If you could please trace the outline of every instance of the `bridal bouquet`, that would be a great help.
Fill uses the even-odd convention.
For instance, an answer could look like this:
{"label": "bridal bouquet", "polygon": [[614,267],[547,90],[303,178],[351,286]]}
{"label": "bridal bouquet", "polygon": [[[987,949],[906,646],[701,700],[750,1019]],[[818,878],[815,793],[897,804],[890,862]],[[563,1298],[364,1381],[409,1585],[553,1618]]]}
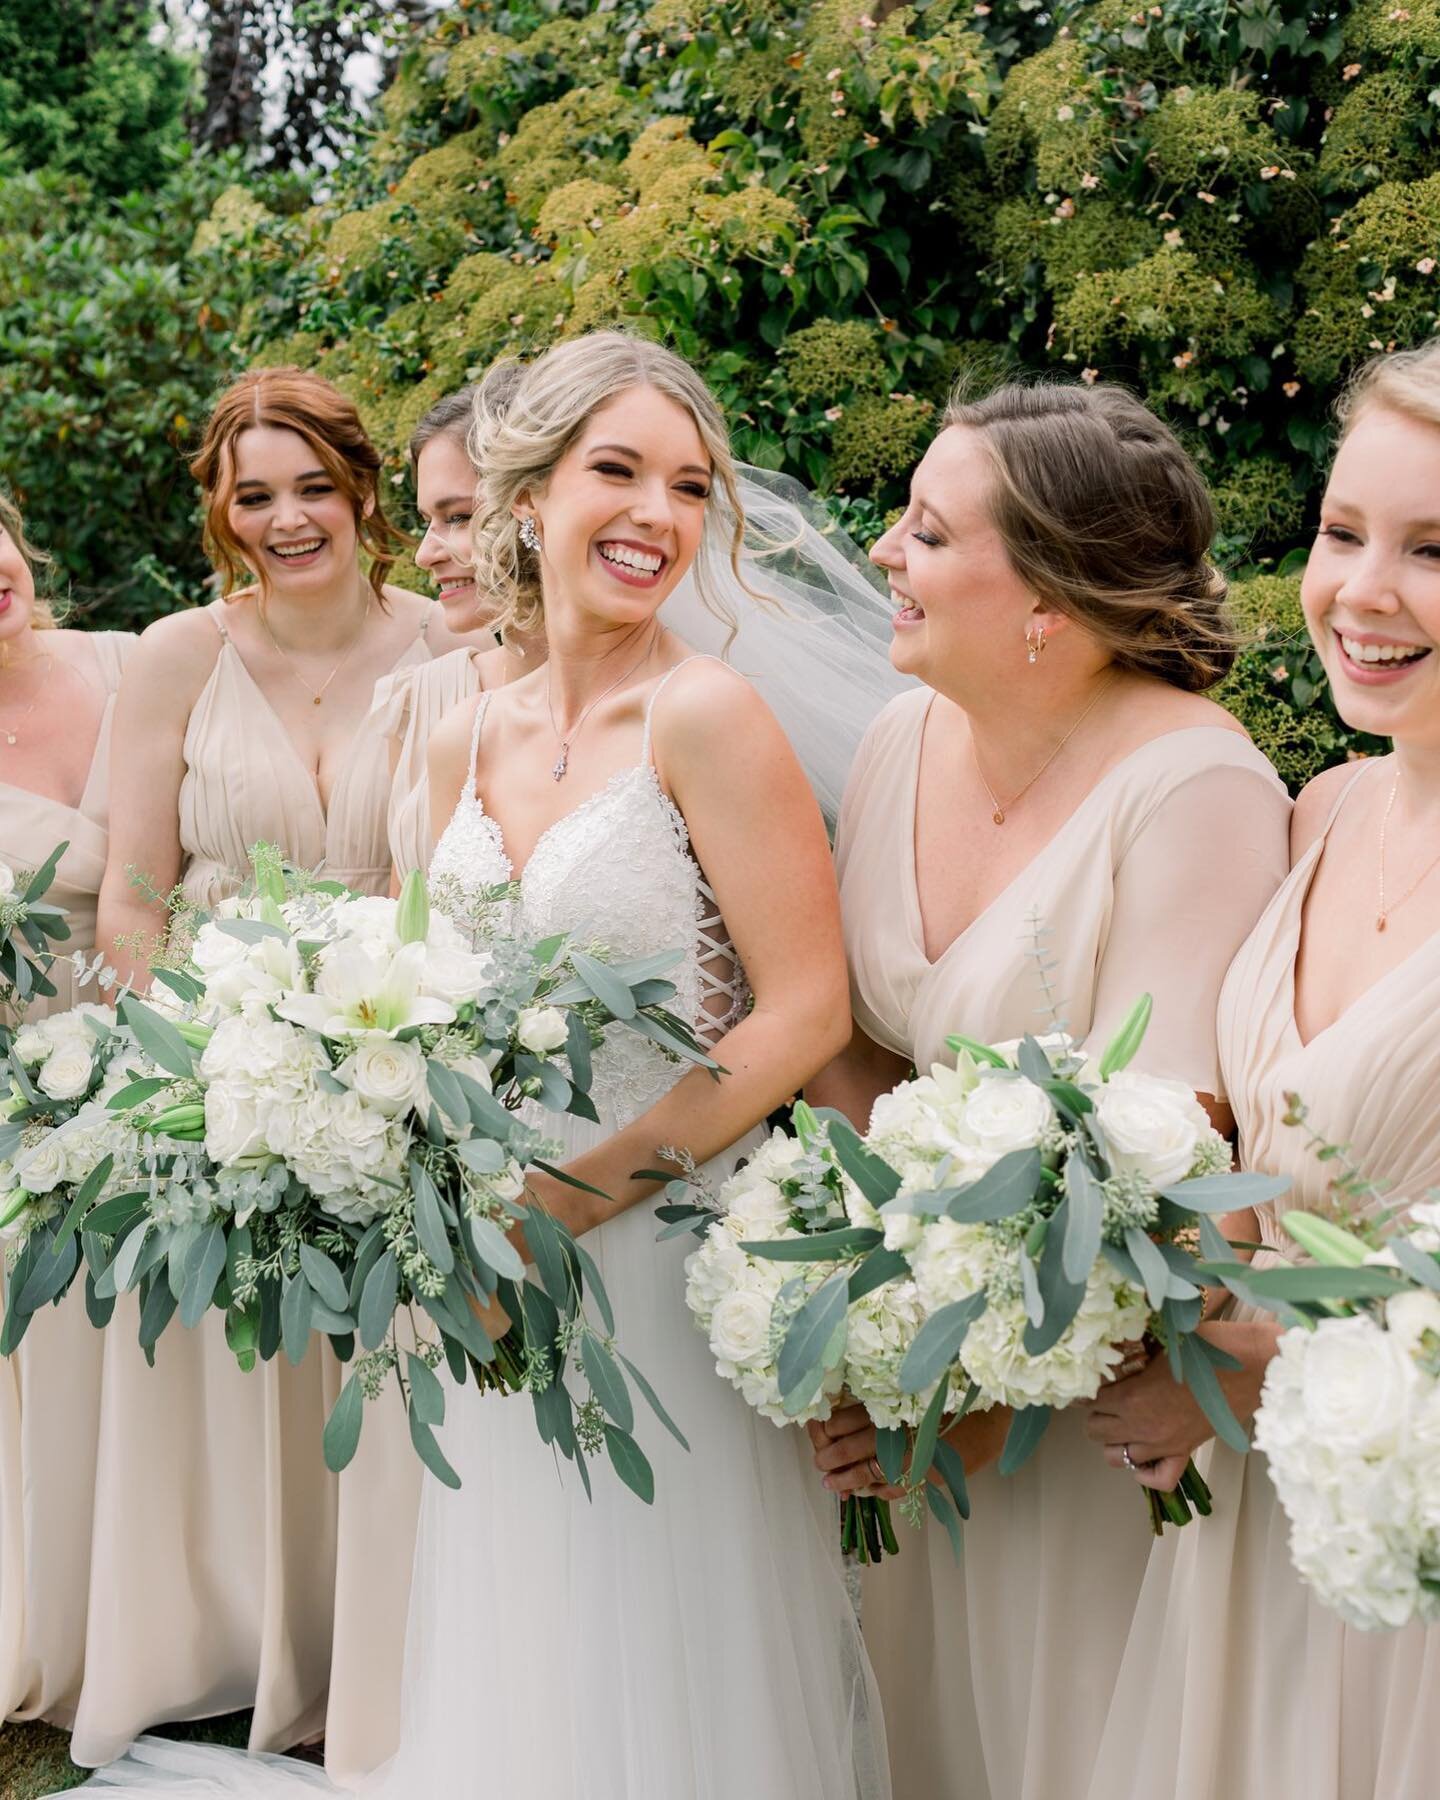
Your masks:
{"label": "bridal bouquet", "polygon": [[56,990],[47,973],[53,959],[50,944],[66,940],[70,934],[63,910],[45,900],[68,842],[60,843],[36,872],[22,875],[0,861],[0,1001],[21,1010],[35,996],[54,997]]}
{"label": "bridal bouquet", "polygon": [[[875,1242],[841,1283],[826,1281],[824,1258],[851,1256],[864,1237],[849,1221],[849,1181],[829,1148],[829,1126],[802,1102],[794,1109],[795,1137],[778,1131],[722,1186],[712,1203],[687,1198],[691,1183],[675,1180],[660,1213],[671,1230],[703,1230],[702,1246],[687,1261],[686,1299],[697,1325],[706,1336],[719,1371],[760,1414],[780,1424],[826,1418],[841,1397],[862,1403],[879,1426],[917,1426],[931,1396],[904,1391],[898,1377],[923,1316],[914,1282],[906,1279],[904,1261]],[[842,1505],[841,1547],[865,1562],[898,1549],[886,1502],[850,1496]],[[803,1312],[809,1321],[803,1333],[789,1330]],[[824,1306],[811,1306],[822,1286],[828,1291]]]}
{"label": "bridal bouquet", "polygon": [[1235,1261],[1215,1263],[1213,1272],[1242,1299],[1275,1312],[1287,1326],[1267,1371],[1253,1433],[1290,1524],[1290,1553],[1296,1571],[1322,1602],[1350,1623],[1367,1630],[1397,1629],[1413,1621],[1440,1621],[1440,1201],[1416,1203],[1387,1235],[1371,1225],[1362,1234],[1310,1213],[1288,1212],[1281,1222],[1310,1263],[1256,1270]]}
{"label": "bridal bouquet", "polygon": [[[21,1031],[8,1058],[8,1119],[0,1135],[0,1228],[10,1240],[0,1352],[13,1352],[38,1308],[61,1298],[82,1270],[91,1320],[107,1324],[119,1293],[135,1290],[147,1356],[176,1313],[192,1327],[215,1305],[242,1368],[283,1351],[296,1364],[317,1332],[352,1369],[324,1430],[326,1462],[338,1471],[354,1457],[366,1403],[398,1377],[417,1454],[446,1483],[459,1485],[434,1436],[446,1410],[439,1363],[458,1381],[531,1393],[540,1433],[585,1474],[586,1456],[605,1451],[622,1479],[648,1501],[654,1476],[632,1435],[634,1408],[624,1370],[677,1438],[652,1388],[615,1347],[612,1311],[593,1260],[553,1217],[527,1200],[526,1169],[548,1169],[551,1145],[520,1104],[589,1117],[590,1050],[608,1024],[634,1028],[686,1059],[709,1061],[691,1033],[662,1007],[673,990],[661,977],[676,955],[610,965],[556,937],[536,945],[493,934],[477,948],[430,908],[421,877],[412,875],[398,901],[354,895],[325,883],[294,889],[264,857],[257,858],[259,893],[200,926],[184,968],[158,970],[152,1004],[126,995],[114,1016],[86,1006]],[[531,1280],[508,1233],[521,1226],[539,1279]],[[584,1383],[578,1401],[567,1386],[567,1369]]]}

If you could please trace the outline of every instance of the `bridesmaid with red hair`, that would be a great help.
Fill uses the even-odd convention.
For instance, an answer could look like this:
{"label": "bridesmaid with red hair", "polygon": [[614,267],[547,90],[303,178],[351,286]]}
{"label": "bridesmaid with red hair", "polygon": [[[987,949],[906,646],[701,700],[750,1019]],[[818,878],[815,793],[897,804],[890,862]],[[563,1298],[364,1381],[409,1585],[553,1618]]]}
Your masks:
{"label": "bridesmaid with red hair", "polygon": [[[155,621],[138,642],[117,702],[114,743],[115,803],[99,913],[99,945],[139,987],[169,924],[160,897],[177,888],[207,910],[242,887],[252,844],[274,843],[290,861],[368,893],[388,890],[389,755],[370,710],[376,681],[455,648],[436,604],[386,581],[403,539],[383,510],[380,457],[352,404],[321,377],[291,367],[251,370],[219,399],[191,468],[203,491],[207,548],[221,580],[217,600]],[[332,1355],[315,1349],[297,1370],[280,1359],[242,1376],[214,1312],[198,1330],[167,1332],[149,1369],[124,1323],[108,1333],[87,1655],[71,1753],[80,1763],[105,1763],[151,1724],[253,1707],[252,1748],[279,1749],[324,1732],[332,1771],[349,1777],[391,1750],[419,1478],[400,1410],[374,1409],[356,1462],[339,1482],[324,1469],[320,1432],[340,1382]]]}

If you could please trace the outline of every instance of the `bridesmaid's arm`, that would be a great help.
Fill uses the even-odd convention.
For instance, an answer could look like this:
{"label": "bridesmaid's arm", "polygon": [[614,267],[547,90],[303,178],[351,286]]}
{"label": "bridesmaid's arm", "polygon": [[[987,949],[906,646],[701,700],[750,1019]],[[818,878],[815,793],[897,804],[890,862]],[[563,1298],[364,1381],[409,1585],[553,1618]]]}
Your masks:
{"label": "bridesmaid's arm", "polygon": [[907,1060],[876,1043],[856,1023],[846,1048],[805,1086],[805,1098],[812,1106],[833,1108],[841,1113],[862,1133],[867,1130],[871,1111],[876,1099],[906,1079],[911,1071]]}
{"label": "bridesmaid's arm", "polygon": [[[148,627],[131,653],[117,694],[112,734],[110,820],[107,862],[98,900],[97,944],[110,966],[141,990],[149,985],[149,945],[163,939],[169,924],[166,906],[150,894],[167,895],[181,878],[182,854],[179,831],[179,795],[184,772],[183,747],[190,714],[219,653],[220,640],[212,622],[198,610],[167,616]],[[141,888],[130,878],[132,869],[147,885]],[[237,760],[244,745],[235,745]]]}
{"label": "bridesmaid's arm", "polygon": [[851,1031],[837,892],[827,839],[817,803],[780,727],[752,687],[708,659],[676,678],[655,712],[656,766],[685,818],[694,853],[710,884],[754,996],[753,1009],[712,1048],[724,1074],[693,1069],[643,1115],[567,1166],[568,1172],[612,1197],[603,1201],[541,1177],[534,1184],[545,1203],[578,1233],[590,1229],[646,1199],[658,1184],[632,1179],[635,1170],[654,1168],[660,1146],[684,1147],[700,1165],[732,1144],[798,1091],[843,1048]]}

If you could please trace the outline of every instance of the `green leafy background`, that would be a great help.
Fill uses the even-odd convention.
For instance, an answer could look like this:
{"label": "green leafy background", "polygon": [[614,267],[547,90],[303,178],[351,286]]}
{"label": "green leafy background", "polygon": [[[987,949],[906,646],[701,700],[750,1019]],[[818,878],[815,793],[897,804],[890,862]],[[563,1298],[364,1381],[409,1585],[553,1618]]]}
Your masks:
{"label": "green leafy background", "polygon": [[[153,168],[111,197],[106,168],[48,156],[0,181],[0,467],[81,603],[108,625],[132,624],[202,593],[193,488],[183,467],[208,399],[233,370],[255,359],[313,366],[354,396],[387,452],[404,510],[403,442],[424,408],[508,349],[528,350],[615,320],[664,337],[699,367],[725,404],[742,457],[799,475],[862,543],[881,530],[957,376],[983,387],[1016,368],[1128,382],[1179,428],[1213,485],[1248,648],[1222,693],[1292,785],[1358,748],[1334,713],[1300,625],[1297,581],[1330,441],[1329,410],[1343,374],[1376,349],[1419,342],[1435,329],[1440,279],[1440,0],[1362,0],[1318,12],[1296,0],[1065,0],[1048,11],[1022,0],[885,7],[856,0],[621,0],[602,10],[564,0],[459,0],[410,45],[354,153],[323,187],[191,153],[162,120],[150,134]],[[166,82],[144,64],[127,105],[162,105]]]}

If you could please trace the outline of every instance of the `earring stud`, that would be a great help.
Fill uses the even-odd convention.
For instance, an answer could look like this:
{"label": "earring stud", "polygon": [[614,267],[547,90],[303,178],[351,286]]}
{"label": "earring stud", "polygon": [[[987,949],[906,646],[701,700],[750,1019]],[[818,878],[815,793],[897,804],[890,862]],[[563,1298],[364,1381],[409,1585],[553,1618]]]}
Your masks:
{"label": "earring stud", "polygon": [[527,550],[533,553],[539,553],[541,546],[541,540],[533,517],[526,516],[520,523],[518,535],[520,544]]}

